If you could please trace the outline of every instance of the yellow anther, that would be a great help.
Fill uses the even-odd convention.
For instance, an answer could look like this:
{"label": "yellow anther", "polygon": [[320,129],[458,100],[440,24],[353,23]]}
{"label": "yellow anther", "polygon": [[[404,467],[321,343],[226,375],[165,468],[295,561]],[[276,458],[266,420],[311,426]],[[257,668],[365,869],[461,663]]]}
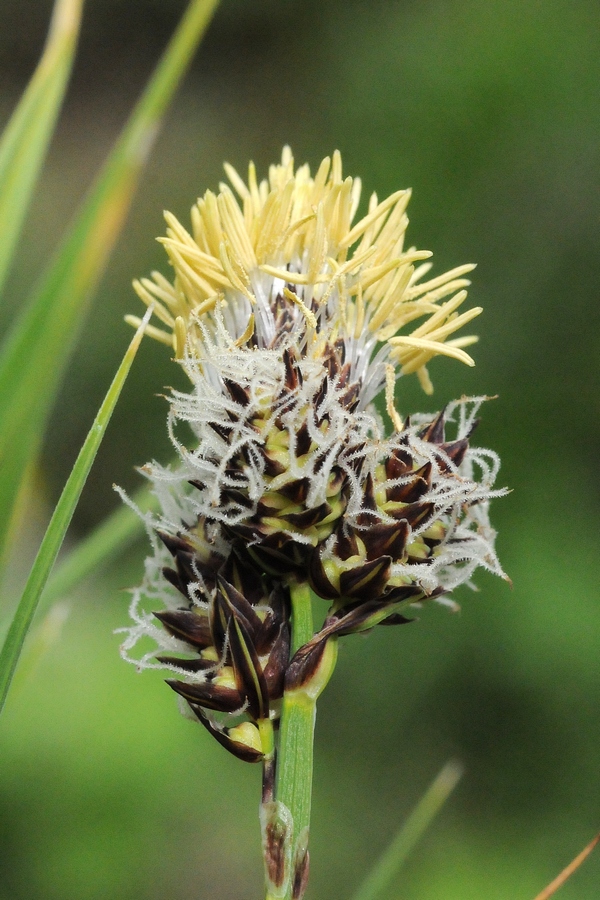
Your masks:
{"label": "yellow anther", "polygon": [[245,330],[241,336],[234,342],[235,346],[240,347],[247,343],[252,336],[254,332],[255,322],[255,318],[253,314],[251,314],[247,325]]}
{"label": "yellow anther", "polygon": [[[189,233],[171,213],[165,213],[168,234],[161,239],[176,273],[172,284],[160,274],[134,282],[135,290],[146,305],[154,304],[156,316],[168,331],[175,332],[175,320],[181,316],[188,330],[202,318],[202,329],[195,331],[194,352],[202,353],[202,344],[218,331],[227,346],[235,350],[249,344],[256,327],[247,303],[272,305],[281,293],[299,308],[311,335],[301,351],[314,359],[335,341],[359,340],[365,329],[370,331],[370,342],[390,343],[390,360],[405,372],[417,370],[424,389],[431,389],[425,366],[434,355],[443,354],[473,364],[463,348],[473,342],[472,338],[449,339],[480,311],[478,307],[460,315],[456,312],[464,299],[471,265],[460,266],[426,281],[430,263],[420,264],[430,253],[405,247],[406,209],[411,190],[400,190],[381,201],[372,193],[366,214],[352,227],[361,194],[360,179],[343,176],[340,151],[323,160],[313,177],[307,164],[296,168],[290,148],[284,147],[280,163],[270,166],[267,178],[258,182],[254,165],[249,163],[247,182],[229,162],[223,165],[231,187],[223,182],[217,193],[207,191],[192,208],[192,225]],[[147,331],[163,342],[171,342],[179,355],[181,343],[158,328]],[[216,295],[226,298],[227,308],[220,317],[215,313]],[[278,318],[272,308],[273,319],[266,310],[265,324]],[[240,323],[248,322],[242,336]]]}
{"label": "yellow anther", "polygon": [[283,291],[285,297],[299,307],[306,320],[310,327],[316,329],[317,325],[317,320],[314,314],[305,304],[297,294],[286,287]]}
{"label": "yellow anther", "polygon": [[396,409],[394,403],[394,394],[396,378],[396,371],[394,366],[390,364],[386,364],[385,368],[386,378],[385,393],[386,405],[386,409],[394,427],[397,432],[403,431],[403,421]]}
{"label": "yellow anther", "polygon": [[187,332],[185,322],[182,317],[177,317],[175,321],[175,326],[173,334],[173,341],[176,359],[183,359],[187,340]]}

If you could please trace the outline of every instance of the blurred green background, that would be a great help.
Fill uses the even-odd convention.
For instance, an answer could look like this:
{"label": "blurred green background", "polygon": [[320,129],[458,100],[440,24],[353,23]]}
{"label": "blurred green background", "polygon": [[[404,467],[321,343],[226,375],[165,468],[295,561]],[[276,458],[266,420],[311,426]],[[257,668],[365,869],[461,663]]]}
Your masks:
{"label": "blurred green background", "polygon": [[[595,0],[397,0],[285,0],[224,0],[154,150],[128,223],[88,320],[54,414],[35,499],[5,592],[14,599],[27,563],[130,335],[122,315],[139,310],[130,279],[167,265],[154,238],[163,231],[162,208],[169,208],[185,221],[195,196],[219,183],[224,158],[243,171],[251,157],[262,175],[287,142],[312,167],[338,146],[348,174],[361,175],[367,195],[412,186],[410,241],[434,251],[435,271],[476,261],[471,303],[484,305],[474,371],[442,359],[430,367],[437,393],[426,399],[408,379],[399,388],[401,411],[434,410],[461,393],[500,395],[486,406],[477,440],[502,454],[501,482],[515,490],[493,508],[500,556],[515,588],[481,573],[479,595],[462,589],[460,615],[426,609],[419,624],[343,641],[337,673],[319,705],[310,898],[345,899],[446,759],[461,758],[467,775],[387,896],[391,900],[531,900],[600,828],[600,603],[598,573],[600,304],[598,294],[600,7]],[[127,623],[127,588],[142,577],[143,544],[64,601],[62,636],[34,668],[23,668],[0,725],[0,900],[254,900],[262,895],[258,829],[259,772],[227,755],[203,730],[179,716],[172,694],[151,674],[140,675],[120,661],[114,629]],[[111,144],[184,7],[180,0],[89,0],[74,77],[0,317],[2,329],[22,301]],[[167,461],[164,386],[184,383],[163,346],[142,346],[71,529],[73,542],[116,506],[113,481],[133,490],[141,483],[133,468],[152,457]],[[6,120],[40,53],[51,4],[46,0],[3,0],[0,10],[0,115]],[[560,891],[563,900],[591,900],[600,896],[600,856],[595,857]]]}

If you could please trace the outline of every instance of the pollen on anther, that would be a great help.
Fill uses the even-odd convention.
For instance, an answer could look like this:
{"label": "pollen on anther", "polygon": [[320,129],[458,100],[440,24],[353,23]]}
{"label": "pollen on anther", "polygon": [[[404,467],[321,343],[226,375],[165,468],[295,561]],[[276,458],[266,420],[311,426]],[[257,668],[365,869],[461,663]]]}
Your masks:
{"label": "pollen on anther", "polygon": [[396,375],[394,366],[390,364],[386,364],[385,369],[386,380],[385,389],[386,409],[394,427],[397,432],[403,431],[403,422],[394,405],[394,394]]}

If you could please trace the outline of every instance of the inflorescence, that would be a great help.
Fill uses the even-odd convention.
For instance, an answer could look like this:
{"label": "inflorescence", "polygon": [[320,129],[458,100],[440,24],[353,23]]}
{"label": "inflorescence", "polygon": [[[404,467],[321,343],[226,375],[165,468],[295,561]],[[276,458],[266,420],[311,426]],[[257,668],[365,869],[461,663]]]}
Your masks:
{"label": "inflorescence", "polygon": [[[192,209],[190,233],[168,212],[164,245],[175,273],[172,283],[158,272],[134,285],[159,322],[147,332],[171,347],[192,382],[190,393],[171,392],[168,428],[177,458],[171,466],[148,464],[143,470],[161,504],[161,514],[145,516],[153,547],[142,586],[135,590],[123,653],[126,659],[141,639],[152,638],[152,648],[132,660],[141,668],[161,667],[170,670],[169,684],[216,739],[243,760],[265,759],[264,722],[277,723],[283,691],[316,683],[327,646],[343,635],[409,621],[412,608],[429,600],[452,604],[448,595],[480,566],[502,576],[487,513],[499,464],[495,453],[469,445],[482,398],[457,400],[437,415],[402,419],[394,404],[397,378],[415,372],[427,394],[432,390],[427,364],[438,354],[474,364],[464,349],[477,339],[455,333],[481,312],[479,308],[458,312],[466,297],[468,264],[427,280],[430,253],[404,247],[409,191],[399,191],[380,203],[373,194],[366,215],[353,225],[360,198],[360,180],[342,177],[340,154],[324,160],[313,179],[307,166],[295,167],[289,148],[260,184],[251,163],[247,185],[231,166],[224,167],[234,190],[222,183],[218,195],[208,191]],[[328,605],[320,628],[290,659],[290,585],[305,583]],[[389,436],[373,401],[381,393],[391,428]]]}

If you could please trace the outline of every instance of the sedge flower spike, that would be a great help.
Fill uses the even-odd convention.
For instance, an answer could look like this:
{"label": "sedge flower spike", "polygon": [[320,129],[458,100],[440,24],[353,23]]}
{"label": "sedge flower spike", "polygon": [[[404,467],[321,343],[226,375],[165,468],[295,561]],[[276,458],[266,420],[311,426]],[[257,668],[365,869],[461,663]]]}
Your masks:
{"label": "sedge flower spike", "polygon": [[[169,346],[191,380],[190,392],[171,392],[168,429],[178,460],[167,468],[153,463],[143,469],[161,503],[161,515],[146,518],[153,547],[142,586],[135,590],[123,653],[129,660],[134,647],[150,638],[153,646],[133,657],[138,667],[164,667],[172,673],[168,683],[217,740],[240,758],[265,763],[264,803],[273,801],[277,722],[285,690],[321,690],[327,649],[342,635],[409,621],[410,609],[430,599],[451,604],[448,595],[480,566],[502,576],[487,511],[499,465],[495,453],[469,445],[482,397],[450,403],[438,416],[414,416],[403,421],[394,403],[399,377],[415,372],[426,394],[433,390],[427,366],[436,355],[474,365],[465,349],[477,338],[456,334],[482,311],[477,307],[462,311],[471,264],[429,278],[429,252],[405,246],[409,191],[398,191],[381,202],[373,194],[366,214],[356,222],[361,181],[343,177],[339,152],[322,162],[313,178],[307,165],[295,169],[290,149],[284,148],[281,163],[270,167],[268,179],[259,183],[251,163],[247,184],[229,164],[224,167],[232,187],[222,184],[217,195],[209,190],[193,207],[189,232],[168,212],[164,245],[175,275],[172,281],[157,272],[133,284],[141,300],[153,308],[156,321],[146,332]],[[291,654],[290,589],[306,583],[329,605],[321,626],[310,641]],[[382,394],[391,434],[372,401]]]}

